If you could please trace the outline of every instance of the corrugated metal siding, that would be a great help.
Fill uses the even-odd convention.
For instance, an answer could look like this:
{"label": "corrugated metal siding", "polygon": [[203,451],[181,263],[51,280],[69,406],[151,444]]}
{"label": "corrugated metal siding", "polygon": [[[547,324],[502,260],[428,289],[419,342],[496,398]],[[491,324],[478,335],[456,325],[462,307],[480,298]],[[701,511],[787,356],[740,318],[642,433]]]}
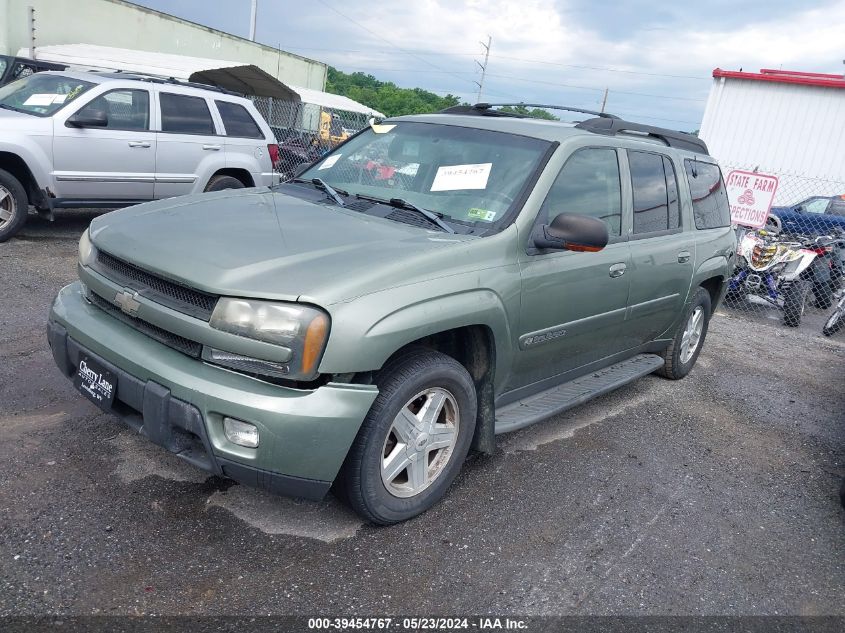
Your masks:
{"label": "corrugated metal siding", "polygon": [[796,179],[819,181],[819,195],[837,194],[845,181],[845,90],[829,88],[734,79],[716,78],[713,83],[704,114],[700,135],[707,143],[712,155],[727,167],[758,168],[763,172]]}

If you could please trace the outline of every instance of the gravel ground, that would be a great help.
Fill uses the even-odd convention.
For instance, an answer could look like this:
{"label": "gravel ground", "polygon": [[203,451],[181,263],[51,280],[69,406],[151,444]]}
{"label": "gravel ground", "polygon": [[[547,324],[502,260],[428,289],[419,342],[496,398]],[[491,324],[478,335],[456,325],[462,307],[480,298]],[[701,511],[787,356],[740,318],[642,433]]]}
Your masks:
{"label": "gravel ground", "polygon": [[55,368],[45,340],[46,309],[57,290],[75,277],[76,240],[95,212],[63,212],[52,226],[35,218],[19,238],[0,245],[0,428],[4,433],[0,453],[0,614],[467,614],[740,614],[845,615],[845,516],[837,495],[845,470],[845,398],[842,387],[845,338],[823,339],[820,314],[808,314],[808,326],[794,332],[777,325],[777,316],[758,310],[752,319],[730,310],[716,315],[697,367],[685,381],[671,382],[651,376],[547,422],[501,438],[495,456],[471,458],[445,500],[422,517],[391,528],[366,527],[334,498],[316,504],[277,498],[205,475],[143,440],[79,396]]}

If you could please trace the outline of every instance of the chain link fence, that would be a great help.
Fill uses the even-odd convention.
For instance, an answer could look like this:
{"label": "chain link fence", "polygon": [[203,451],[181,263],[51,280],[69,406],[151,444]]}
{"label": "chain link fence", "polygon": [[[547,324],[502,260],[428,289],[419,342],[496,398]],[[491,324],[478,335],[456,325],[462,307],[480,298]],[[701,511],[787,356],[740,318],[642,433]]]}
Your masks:
{"label": "chain link fence", "polygon": [[257,109],[269,124],[275,135],[279,145],[279,160],[275,168],[281,173],[283,181],[292,178],[298,166],[304,163],[312,163],[342,142],[368,125],[370,115],[362,113],[339,110],[308,103],[284,101],[267,97],[254,97],[253,102]]}
{"label": "chain link fence", "polygon": [[735,168],[778,176],[778,186],[773,205],[765,226],[758,230],[740,226],[737,230],[737,263],[724,305],[726,312],[781,325],[785,329],[804,328],[832,335],[845,323],[845,314],[832,322],[841,324],[830,332],[830,321],[838,312],[845,311],[845,302],[842,298],[845,286],[845,182],[770,171],[757,166],[721,165],[725,175]]}

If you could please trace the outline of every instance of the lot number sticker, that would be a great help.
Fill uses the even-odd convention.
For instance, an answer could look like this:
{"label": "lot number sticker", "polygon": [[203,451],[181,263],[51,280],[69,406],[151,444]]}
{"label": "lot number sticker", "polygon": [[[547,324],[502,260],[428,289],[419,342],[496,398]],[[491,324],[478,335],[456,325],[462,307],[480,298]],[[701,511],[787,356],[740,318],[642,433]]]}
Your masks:
{"label": "lot number sticker", "polygon": [[336,154],[331,156],[324,160],[322,164],[318,167],[318,171],[328,169],[335,165],[340,158],[341,158],[341,154]]}
{"label": "lot number sticker", "polygon": [[486,189],[492,163],[484,163],[482,164],[473,164],[446,166],[439,167],[431,187],[431,191],[442,191],[465,190]]}
{"label": "lot number sticker", "polygon": [[739,170],[734,170],[727,175],[726,182],[727,194],[730,206],[732,223],[738,224],[754,228],[759,228],[765,225],[778,185],[778,177]]}

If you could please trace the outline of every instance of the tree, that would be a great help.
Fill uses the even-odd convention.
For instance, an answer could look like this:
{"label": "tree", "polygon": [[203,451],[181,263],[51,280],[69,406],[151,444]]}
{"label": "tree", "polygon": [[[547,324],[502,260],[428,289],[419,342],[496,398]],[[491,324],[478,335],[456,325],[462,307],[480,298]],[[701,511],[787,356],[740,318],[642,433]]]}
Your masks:
{"label": "tree", "polygon": [[504,106],[500,109],[501,111],[530,117],[548,120],[558,120],[560,119],[542,108],[534,108],[530,110],[525,105],[519,105],[517,106]]}
{"label": "tree", "polygon": [[460,100],[451,94],[442,97],[431,92],[420,88],[400,88],[393,83],[380,81],[371,75],[360,72],[348,74],[329,66],[326,87],[327,92],[345,96],[383,113],[388,116],[429,113],[438,111],[459,104]]}

